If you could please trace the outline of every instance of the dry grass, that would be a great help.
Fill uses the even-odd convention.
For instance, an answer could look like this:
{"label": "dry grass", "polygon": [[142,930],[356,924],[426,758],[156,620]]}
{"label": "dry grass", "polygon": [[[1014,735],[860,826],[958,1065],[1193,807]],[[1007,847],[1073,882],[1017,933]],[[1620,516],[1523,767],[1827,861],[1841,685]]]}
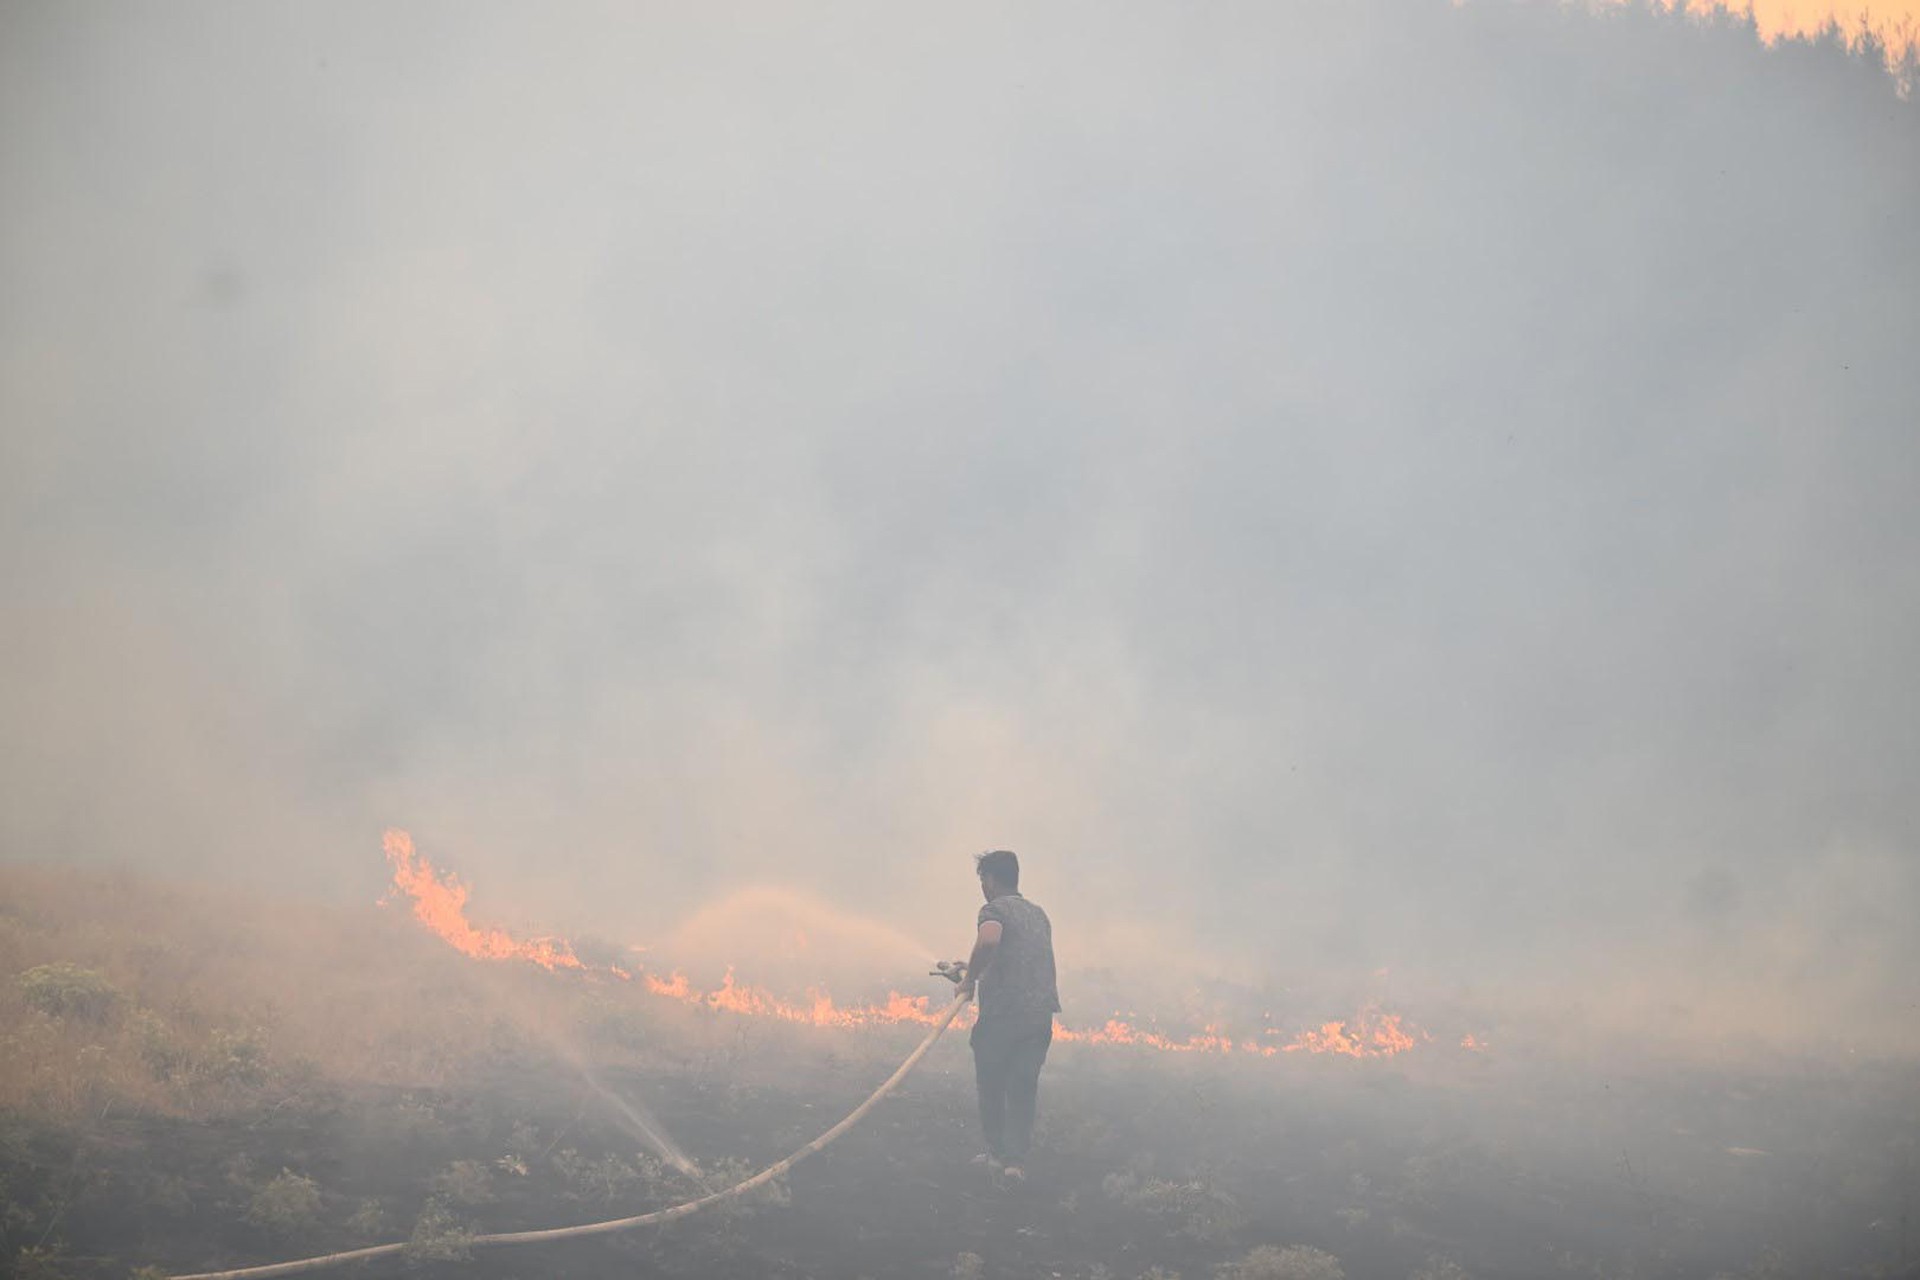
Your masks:
{"label": "dry grass", "polygon": [[[220,888],[163,883],[126,873],[0,867],[0,1106],[68,1122],[110,1106],[201,1118],[276,1101],[322,1085],[428,1087],[456,1083],[508,1055],[533,1052],[595,1063],[778,1063],[788,1075],[799,1066],[883,1059],[896,1050],[893,1036],[822,1033],[666,1003],[625,984],[513,963],[477,962],[452,952],[398,911],[291,903]],[[34,1008],[20,977],[38,965],[75,965],[102,976],[115,990],[109,1008],[93,1017]]]}
{"label": "dry grass", "polygon": [[[0,1105],[72,1117],[115,1101],[168,1114],[203,1115],[316,1081],[434,1084],[470,1065],[498,1020],[479,984],[442,948],[390,913],[274,902],[223,890],[166,885],[128,875],[14,867],[0,872]],[[104,977],[117,993],[110,1009],[97,1017],[65,1015],[34,1008],[19,977],[37,965],[77,964]]]}

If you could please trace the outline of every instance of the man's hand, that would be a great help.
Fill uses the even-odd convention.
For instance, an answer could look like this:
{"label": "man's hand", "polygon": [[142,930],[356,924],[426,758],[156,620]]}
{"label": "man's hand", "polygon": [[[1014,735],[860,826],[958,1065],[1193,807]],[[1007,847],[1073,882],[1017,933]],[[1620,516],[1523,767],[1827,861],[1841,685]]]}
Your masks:
{"label": "man's hand", "polygon": [[960,987],[961,996],[968,1000],[973,999],[978,978],[990,962],[1002,936],[1002,926],[998,921],[988,920],[980,924],[974,947],[966,967],[966,976]]}
{"label": "man's hand", "polygon": [[974,992],[974,983],[968,974],[966,962],[939,961],[931,974],[947,978],[955,984],[957,998],[963,1000],[971,1000]]}

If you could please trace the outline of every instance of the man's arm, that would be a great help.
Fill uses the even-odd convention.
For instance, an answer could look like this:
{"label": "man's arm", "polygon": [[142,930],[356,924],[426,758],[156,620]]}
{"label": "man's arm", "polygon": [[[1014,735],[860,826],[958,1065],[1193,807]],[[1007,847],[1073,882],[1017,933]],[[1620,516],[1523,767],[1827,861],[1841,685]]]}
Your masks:
{"label": "man's arm", "polygon": [[960,987],[960,996],[965,999],[973,998],[979,976],[991,961],[1002,935],[1002,926],[999,921],[987,920],[980,923],[974,947],[967,963],[966,976]]}

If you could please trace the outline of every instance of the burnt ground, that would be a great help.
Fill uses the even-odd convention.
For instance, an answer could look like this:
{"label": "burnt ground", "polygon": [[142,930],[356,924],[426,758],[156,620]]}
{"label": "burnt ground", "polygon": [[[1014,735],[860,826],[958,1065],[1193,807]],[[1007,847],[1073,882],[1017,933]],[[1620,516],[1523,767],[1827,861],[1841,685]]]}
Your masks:
{"label": "burnt ground", "polygon": [[[435,1276],[1131,1277],[1160,1272],[1205,1277],[1263,1243],[1325,1250],[1352,1277],[1715,1276],[1920,1276],[1915,1147],[1920,1095],[1911,1067],[1605,1068],[1458,1054],[1375,1061],[1175,1059],[1139,1051],[1057,1046],[1043,1083],[1043,1142],[1026,1186],[1005,1188],[967,1162],[977,1147],[965,1035],[951,1033],[900,1091],[834,1147],[799,1166],[776,1197],[734,1212],[580,1242],[459,1252],[458,1231],[539,1228],[637,1213],[688,1198],[692,1184],[656,1159],[564,1060],[527,1045],[495,1048],[462,1083],[430,1089],[331,1085],[294,1076],[232,1114],[198,1119],[115,1109],[60,1127],[9,1112],[3,1139],[8,1255],[18,1275],[121,1276],[144,1264],[178,1272],[270,1261],[413,1235],[417,1257],[371,1264],[357,1274]],[[741,1025],[707,1015],[699,1036],[599,1070],[606,1088],[651,1112],[716,1179],[757,1169],[807,1141],[855,1106],[915,1041],[904,1029],[851,1033]]]}

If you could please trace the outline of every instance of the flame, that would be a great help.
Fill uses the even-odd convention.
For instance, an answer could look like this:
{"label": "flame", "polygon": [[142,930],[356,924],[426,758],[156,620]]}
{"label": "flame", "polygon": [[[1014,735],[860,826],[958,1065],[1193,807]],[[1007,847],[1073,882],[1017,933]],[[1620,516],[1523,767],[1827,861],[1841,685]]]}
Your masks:
{"label": "flame", "polygon": [[[1281,1044],[1272,1040],[1279,1030],[1267,1027],[1265,1037],[1233,1037],[1214,1024],[1186,1037],[1171,1036],[1113,1017],[1097,1028],[1076,1029],[1055,1021],[1054,1038],[1062,1043],[1128,1047],[1178,1054],[1238,1054],[1268,1058],[1297,1053],[1379,1059],[1406,1052],[1431,1035],[1409,1029],[1399,1015],[1369,1009],[1350,1021],[1328,1021]],[[551,970],[568,969],[632,980],[634,974],[616,964],[597,969],[580,960],[566,940],[551,937],[520,940],[501,930],[474,927],[466,917],[467,887],[453,874],[439,871],[415,849],[408,832],[387,830],[383,843],[393,871],[393,895],[409,900],[413,917],[461,953],[480,959],[523,959]],[[729,968],[719,987],[707,992],[695,987],[684,972],[659,973],[640,967],[640,985],[652,996],[715,1011],[821,1027],[846,1029],[905,1024],[930,1025],[939,1018],[929,999],[892,992],[878,1004],[838,1005],[824,990],[810,989],[804,1001],[790,1001],[762,987],[739,981]],[[1475,1050],[1485,1047],[1468,1034],[1461,1047]],[[645,947],[633,946],[630,955],[645,955]]]}
{"label": "flame", "polygon": [[708,992],[694,988],[684,973],[676,971],[664,978],[650,973],[644,976],[646,988],[652,994],[690,1005],[741,1015],[762,1017],[823,1027],[846,1028],[905,1023],[931,1024],[939,1020],[927,997],[913,997],[891,991],[886,1001],[878,1004],[839,1006],[826,991],[809,989],[805,1003],[790,1002],[761,987],[739,982],[729,969],[718,989]]}
{"label": "flame", "polygon": [[[1819,37],[1830,24],[1850,38],[1870,29],[1880,39],[1890,43],[1896,55],[1909,36],[1915,14],[1911,2],[1863,3],[1858,10],[1859,16],[1851,27],[1841,26],[1834,15],[1839,6],[1797,3],[1793,0],[1748,0],[1743,17],[1752,22],[1756,33],[1765,45],[1775,46],[1792,39],[1810,40]],[[1729,4],[1734,19],[1743,18],[1742,6]],[[1695,13],[1702,12],[1706,7],[1697,5]]]}
{"label": "flame", "polygon": [[667,980],[650,973],[644,975],[648,990],[656,995],[689,1002],[696,1002],[699,998],[698,993],[693,992],[684,974],[676,972]]}
{"label": "flame", "polygon": [[1056,1025],[1055,1038],[1071,1043],[1134,1046],[1175,1053],[1245,1054],[1268,1058],[1291,1053],[1333,1054],[1358,1058],[1389,1057],[1416,1047],[1418,1039],[1403,1026],[1401,1016],[1368,1011],[1351,1024],[1344,1021],[1327,1022],[1317,1029],[1305,1031],[1285,1044],[1266,1043],[1250,1038],[1235,1039],[1212,1025],[1184,1040],[1137,1028],[1124,1020],[1112,1019],[1096,1030],[1076,1031]]}
{"label": "flame", "polygon": [[466,919],[465,906],[469,890],[455,875],[437,873],[425,856],[417,854],[409,833],[392,828],[383,834],[383,847],[393,870],[393,889],[411,900],[413,916],[455,949],[478,959],[525,959],[550,970],[587,968],[563,939],[539,938],[522,941],[499,929],[476,929]]}
{"label": "flame", "polygon": [[1282,1047],[1283,1052],[1337,1053],[1358,1057],[1390,1056],[1415,1047],[1417,1040],[1402,1027],[1399,1015],[1374,1013],[1370,1011],[1350,1026],[1344,1021],[1326,1022],[1317,1030],[1305,1031],[1292,1043]]}

